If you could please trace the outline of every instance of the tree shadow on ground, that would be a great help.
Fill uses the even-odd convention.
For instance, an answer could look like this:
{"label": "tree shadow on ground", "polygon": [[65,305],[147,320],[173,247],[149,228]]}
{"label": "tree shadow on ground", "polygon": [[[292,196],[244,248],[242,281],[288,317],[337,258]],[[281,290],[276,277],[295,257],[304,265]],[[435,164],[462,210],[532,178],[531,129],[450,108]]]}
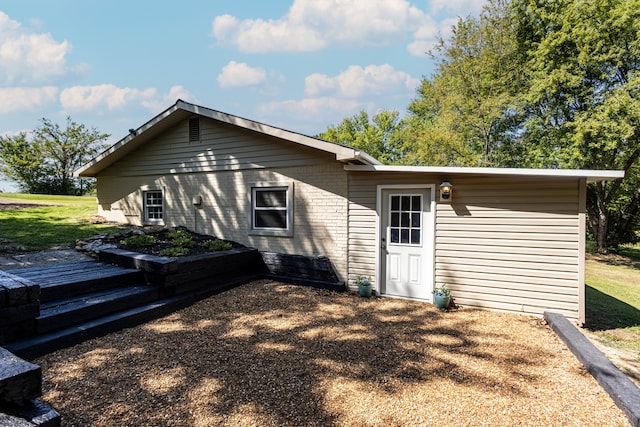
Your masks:
{"label": "tree shadow on ground", "polygon": [[[68,423],[79,425],[228,425],[239,424],[274,425],[333,425],[350,423],[349,407],[361,408],[360,420],[367,419],[367,407],[375,402],[389,402],[390,408],[407,399],[415,399],[416,415],[426,417],[448,388],[462,386],[470,393],[459,399],[530,399],[528,387],[544,379],[540,368],[556,355],[531,340],[518,339],[509,328],[499,329],[487,322],[486,312],[470,310],[447,313],[438,311],[428,304],[377,298],[367,300],[347,295],[262,281],[246,285],[201,302],[185,310],[139,327],[126,330],[39,359],[46,377],[46,400],[63,413]],[[399,422],[398,416],[383,412],[377,422],[395,424]],[[429,390],[429,398],[420,393],[407,397],[406,390]],[[516,318],[515,322],[532,322],[528,317]]]}
{"label": "tree shadow on ground", "polygon": [[635,269],[640,270],[640,257],[629,257],[630,253],[626,252],[625,251],[625,255],[620,255],[611,253],[609,254],[588,254],[588,258],[596,261],[600,263],[607,264],[613,266],[620,266],[627,267]]}
{"label": "tree shadow on ground", "polygon": [[588,285],[585,285],[586,291],[586,315],[585,328],[594,331],[601,331],[605,330],[640,326],[640,310],[627,303],[602,292]]}

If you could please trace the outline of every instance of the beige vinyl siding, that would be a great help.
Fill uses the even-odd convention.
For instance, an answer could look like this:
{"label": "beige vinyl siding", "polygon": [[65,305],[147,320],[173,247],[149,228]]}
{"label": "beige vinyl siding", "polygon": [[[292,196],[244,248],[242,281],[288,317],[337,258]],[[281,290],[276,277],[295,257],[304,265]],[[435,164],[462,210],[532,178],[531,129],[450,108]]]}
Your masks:
{"label": "beige vinyl siding", "polygon": [[433,177],[426,181],[424,175],[418,174],[351,172],[349,176],[349,250],[348,254],[349,264],[349,285],[353,288],[358,275],[371,276],[374,286],[378,286],[378,280],[376,276],[376,249],[379,244],[376,240],[376,226],[377,216],[376,207],[377,185],[405,185],[409,186],[432,183]]}
{"label": "beige vinyl siding", "polygon": [[435,264],[434,276],[436,285],[445,283],[452,289],[456,302],[464,307],[475,307],[538,315],[547,310],[557,311],[576,321],[584,321],[582,292],[584,221],[581,181],[577,179],[556,178],[440,176],[423,174],[351,172],[349,184],[349,279],[351,286],[358,275],[374,276],[376,271],[376,199],[377,185],[418,184],[435,184],[437,188],[442,180],[447,179],[453,183],[453,203],[439,202],[436,196],[436,218],[434,242]]}
{"label": "beige vinyl siding", "polygon": [[[98,177],[98,196],[101,214],[110,219],[140,224],[142,200],[140,188],[144,187],[165,189],[165,207],[164,224],[170,226],[184,226],[195,231],[238,242],[261,250],[311,256],[322,255],[329,257],[339,274],[344,279],[347,273],[347,176],[341,164],[336,161],[319,165],[237,171],[221,171],[214,173],[173,174],[135,177]],[[280,237],[251,235],[249,228],[250,205],[249,200],[250,183],[259,182],[293,184],[294,200],[293,237]],[[202,196],[202,205],[196,207],[191,203],[194,196]]]}
{"label": "beige vinyl siding", "polygon": [[294,165],[311,165],[335,161],[335,157],[328,153],[294,144],[202,117],[200,121],[201,140],[197,142],[188,142],[188,119],[168,130],[155,140],[151,141],[118,162],[101,172],[100,176],[125,176],[159,175],[169,173],[183,173],[249,169],[286,167]]}
{"label": "beige vinyl siding", "polygon": [[477,307],[539,315],[548,310],[559,312],[574,320],[581,319],[580,282],[582,264],[580,260],[581,248],[580,181],[576,179],[528,179],[466,178],[458,177],[454,183],[453,203],[438,203],[436,211],[435,279],[437,284],[445,283],[452,289],[457,303],[467,307]]}

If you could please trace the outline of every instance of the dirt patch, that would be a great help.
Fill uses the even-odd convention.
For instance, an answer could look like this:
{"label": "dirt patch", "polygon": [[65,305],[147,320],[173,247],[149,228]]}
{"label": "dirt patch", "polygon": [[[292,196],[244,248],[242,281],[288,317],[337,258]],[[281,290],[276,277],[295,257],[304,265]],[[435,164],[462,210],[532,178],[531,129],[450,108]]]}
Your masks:
{"label": "dirt patch", "polygon": [[[635,351],[628,350],[612,347],[603,343],[601,339],[595,334],[585,329],[581,329],[582,333],[615,365],[639,387],[640,387],[640,355]],[[625,331],[619,331],[619,334],[613,333],[613,330],[610,335],[623,335]]]}
{"label": "dirt patch", "polygon": [[44,370],[44,400],[62,413],[66,425],[193,426],[389,426],[412,425],[629,425],[624,415],[554,333],[539,318],[467,309],[443,313],[429,304],[388,298],[363,299],[351,294],[341,294],[261,280],[217,295],[169,316],[63,350],[35,360]]}
{"label": "dirt patch", "polygon": [[34,203],[19,203],[5,199],[0,198],[0,211],[8,211],[25,209],[32,208],[38,206],[50,206],[50,205]]}
{"label": "dirt patch", "polygon": [[635,268],[640,270],[640,261],[629,258],[624,256],[611,253],[612,254],[591,254],[589,253],[584,257],[588,260],[594,260],[601,263],[618,266],[623,266]]}

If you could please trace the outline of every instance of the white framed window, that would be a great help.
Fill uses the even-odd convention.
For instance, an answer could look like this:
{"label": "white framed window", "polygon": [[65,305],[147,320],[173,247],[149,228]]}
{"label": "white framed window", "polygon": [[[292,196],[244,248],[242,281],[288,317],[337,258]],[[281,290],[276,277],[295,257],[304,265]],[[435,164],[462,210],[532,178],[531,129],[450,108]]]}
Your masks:
{"label": "white framed window", "polygon": [[277,183],[254,183],[250,185],[250,213],[249,226],[251,234],[279,236],[291,236],[293,233],[293,184],[289,183],[285,184]]}
{"label": "white framed window", "polygon": [[164,199],[162,190],[147,190],[143,192],[143,219],[145,223],[162,223],[164,219]]}
{"label": "white framed window", "polygon": [[422,246],[422,222],[423,202],[421,194],[390,194],[389,199],[389,245],[403,245]]}

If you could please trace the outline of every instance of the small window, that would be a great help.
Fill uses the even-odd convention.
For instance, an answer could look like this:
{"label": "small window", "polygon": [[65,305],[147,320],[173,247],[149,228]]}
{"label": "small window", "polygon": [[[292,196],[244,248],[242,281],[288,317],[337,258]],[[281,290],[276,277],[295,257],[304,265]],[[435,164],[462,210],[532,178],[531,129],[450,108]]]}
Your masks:
{"label": "small window", "polygon": [[191,118],[189,121],[189,142],[196,142],[200,141],[200,119],[198,118]]}
{"label": "small window", "polygon": [[417,245],[421,245],[421,234],[422,226],[421,222],[422,208],[422,195],[390,195],[390,233],[389,240],[390,244]]}
{"label": "small window", "polygon": [[251,188],[251,213],[250,226],[252,234],[291,236],[292,233],[292,186],[288,185],[281,186],[259,185],[253,185]]}
{"label": "small window", "polygon": [[147,223],[157,223],[163,221],[163,195],[162,191],[158,190],[154,190],[152,191],[147,191],[143,192],[144,208],[144,221]]}

